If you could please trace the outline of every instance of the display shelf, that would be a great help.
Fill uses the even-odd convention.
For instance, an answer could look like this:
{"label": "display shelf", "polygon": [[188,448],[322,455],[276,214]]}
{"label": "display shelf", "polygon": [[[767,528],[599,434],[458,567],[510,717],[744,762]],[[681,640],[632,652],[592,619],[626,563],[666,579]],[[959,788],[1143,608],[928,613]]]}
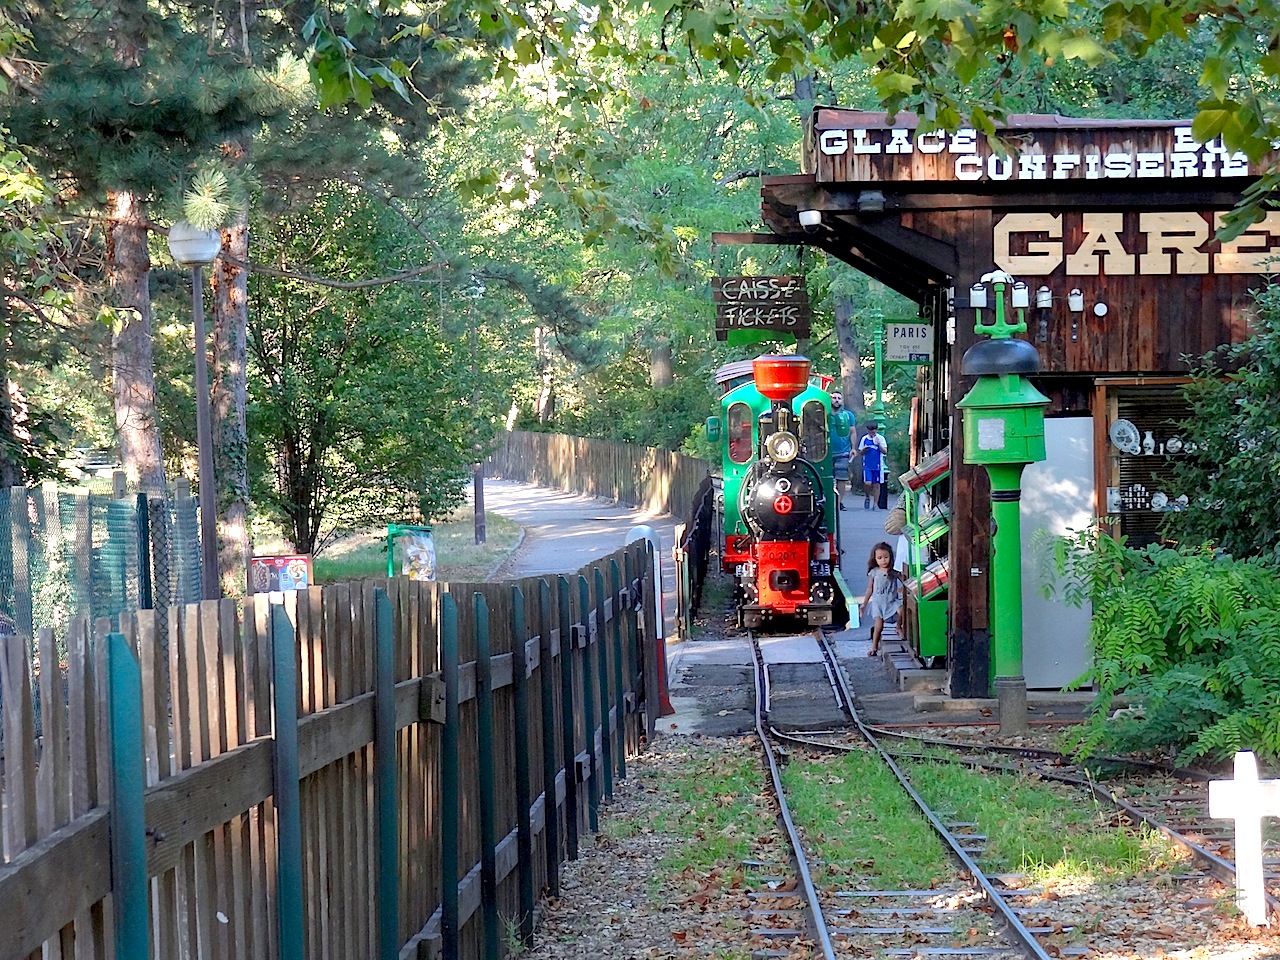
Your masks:
{"label": "display shelf", "polygon": [[922,461],[899,478],[903,486],[906,523],[904,533],[909,543],[908,574],[904,583],[904,618],[907,622],[906,637],[917,657],[925,663],[932,663],[945,656],[948,614],[947,603],[948,554],[946,541],[950,524],[950,502],[934,498],[934,488],[950,477],[950,449],[944,449]]}

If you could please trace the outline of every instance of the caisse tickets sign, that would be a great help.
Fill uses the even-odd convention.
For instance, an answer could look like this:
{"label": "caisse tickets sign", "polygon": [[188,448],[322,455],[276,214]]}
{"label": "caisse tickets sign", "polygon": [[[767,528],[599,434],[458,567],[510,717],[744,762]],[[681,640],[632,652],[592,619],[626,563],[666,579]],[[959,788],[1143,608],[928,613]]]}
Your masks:
{"label": "caisse tickets sign", "polygon": [[725,341],[732,332],[745,331],[791,335],[799,339],[809,338],[811,325],[811,310],[804,277],[797,276],[713,277],[713,291],[716,308],[716,339]]}

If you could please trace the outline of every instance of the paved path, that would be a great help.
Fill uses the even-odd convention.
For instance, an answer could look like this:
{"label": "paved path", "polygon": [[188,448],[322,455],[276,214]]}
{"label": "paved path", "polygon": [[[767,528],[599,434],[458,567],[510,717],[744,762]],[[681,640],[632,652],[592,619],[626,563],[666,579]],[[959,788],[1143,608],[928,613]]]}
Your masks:
{"label": "paved path", "polygon": [[652,514],[609,501],[508,480],[485,479],[485,509],[521,524],[525,532],[524,539],[512,556],[498,570],[493,579],[506,579],[573,573],[589,562],[612,553],[628,542],[627,534],[637,525],[648,525],[656,531],[660,539],[667,633],[670,638],[673,633],[675,602],[675,570],[672,555],[676,525],[685,521],[665,514]]}

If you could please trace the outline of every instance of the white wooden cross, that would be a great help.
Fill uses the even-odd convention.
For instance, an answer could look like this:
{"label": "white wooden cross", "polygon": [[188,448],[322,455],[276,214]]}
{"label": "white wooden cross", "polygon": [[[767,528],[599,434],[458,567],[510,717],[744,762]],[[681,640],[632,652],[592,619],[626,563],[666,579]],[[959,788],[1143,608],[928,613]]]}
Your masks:
{"label": "white wooden cross", "polygon": [[1255,926],[1269,925],[1265,895],[1262,847],[1262,817],[1280,815],[1280,780],[1259,781],[1255,754],[1246,751],[1235,754],[1234,779],[1209,781],[1209,816],[1235,820],[1236,840],[1235,844],[1237,885],[1236,904],[1249,923]]}

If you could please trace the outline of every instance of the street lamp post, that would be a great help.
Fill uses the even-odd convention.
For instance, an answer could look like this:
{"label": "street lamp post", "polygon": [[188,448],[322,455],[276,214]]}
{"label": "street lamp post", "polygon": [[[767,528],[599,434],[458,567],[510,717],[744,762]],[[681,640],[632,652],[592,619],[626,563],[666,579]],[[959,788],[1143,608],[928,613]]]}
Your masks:
{"label": "street lamp post", "polygon": [[168,237],[170,252],[177,262],[191,269],[193,291],[195,392],[199,478],[198,483],[198,500],[200,520],[202,598],[206,600],[217,599],[221,596],[218,573],[217,529],[212,440],[211,407],[207,365],[207,349],[203,302],[202,269],[215,260],[221,248],[221,236],[218,230],[200,230],[183,220],[171,226]]}
{"label": "street lamp post", "polygon": [[[466,291],[466,297],[470,302],[468,306],[469,344],[471,356],[473,384],[472,406],[474,415],[478,415],[480,396],[478,374],[478,331],[473,309],[474,302],[483,298],[486,292],[485,285],[472,275],[471,284]],[[478,459],[473,465],[474,526],[474,541],[477,545],[485,543],[487,538],[485,501],[484,500],[484,465],[482,460]]]}
{"label": "street lamp post", "polygon": [[885,414],[883,400],[883,346],[885,327],[885,318],[878,314],[875,317],[874,354],[875,397],[871,411],[872,418],[876,421],[881,430],[885,430]]}
{"label": "street lamp post", "polygon": [[[984,276],[970,291],[970,305],[976,311],[975,333],[991,337],[973,344],[961,359],[961,374],[977,376],[976,384],[956,404],[962,411],[964,462],[985,466],[990,480],[992,518],[996,527],[992,538],[993,624],[994,630],[993,683],[998,703],[1000,733],[1020,734],[1027,728],[1026,685],[1023,668],[1023,624],[1020,515],[1021,477],[1026,464],[1046,460],[1044,410],[1050,402],[1028,379],[1042,368],[1037,350],[1031,343],[1012,336],[1026,331],[1025,312],[1029,305],[1028,287],[999,269]],[[983,323],[982,311],[987,305],[986,283],[991,282],[994,293],[994,323]],[[1018,318],[1014,324],[1006,320],[1004,297],[1005,289],[1010,288],[1010,303]]]}

